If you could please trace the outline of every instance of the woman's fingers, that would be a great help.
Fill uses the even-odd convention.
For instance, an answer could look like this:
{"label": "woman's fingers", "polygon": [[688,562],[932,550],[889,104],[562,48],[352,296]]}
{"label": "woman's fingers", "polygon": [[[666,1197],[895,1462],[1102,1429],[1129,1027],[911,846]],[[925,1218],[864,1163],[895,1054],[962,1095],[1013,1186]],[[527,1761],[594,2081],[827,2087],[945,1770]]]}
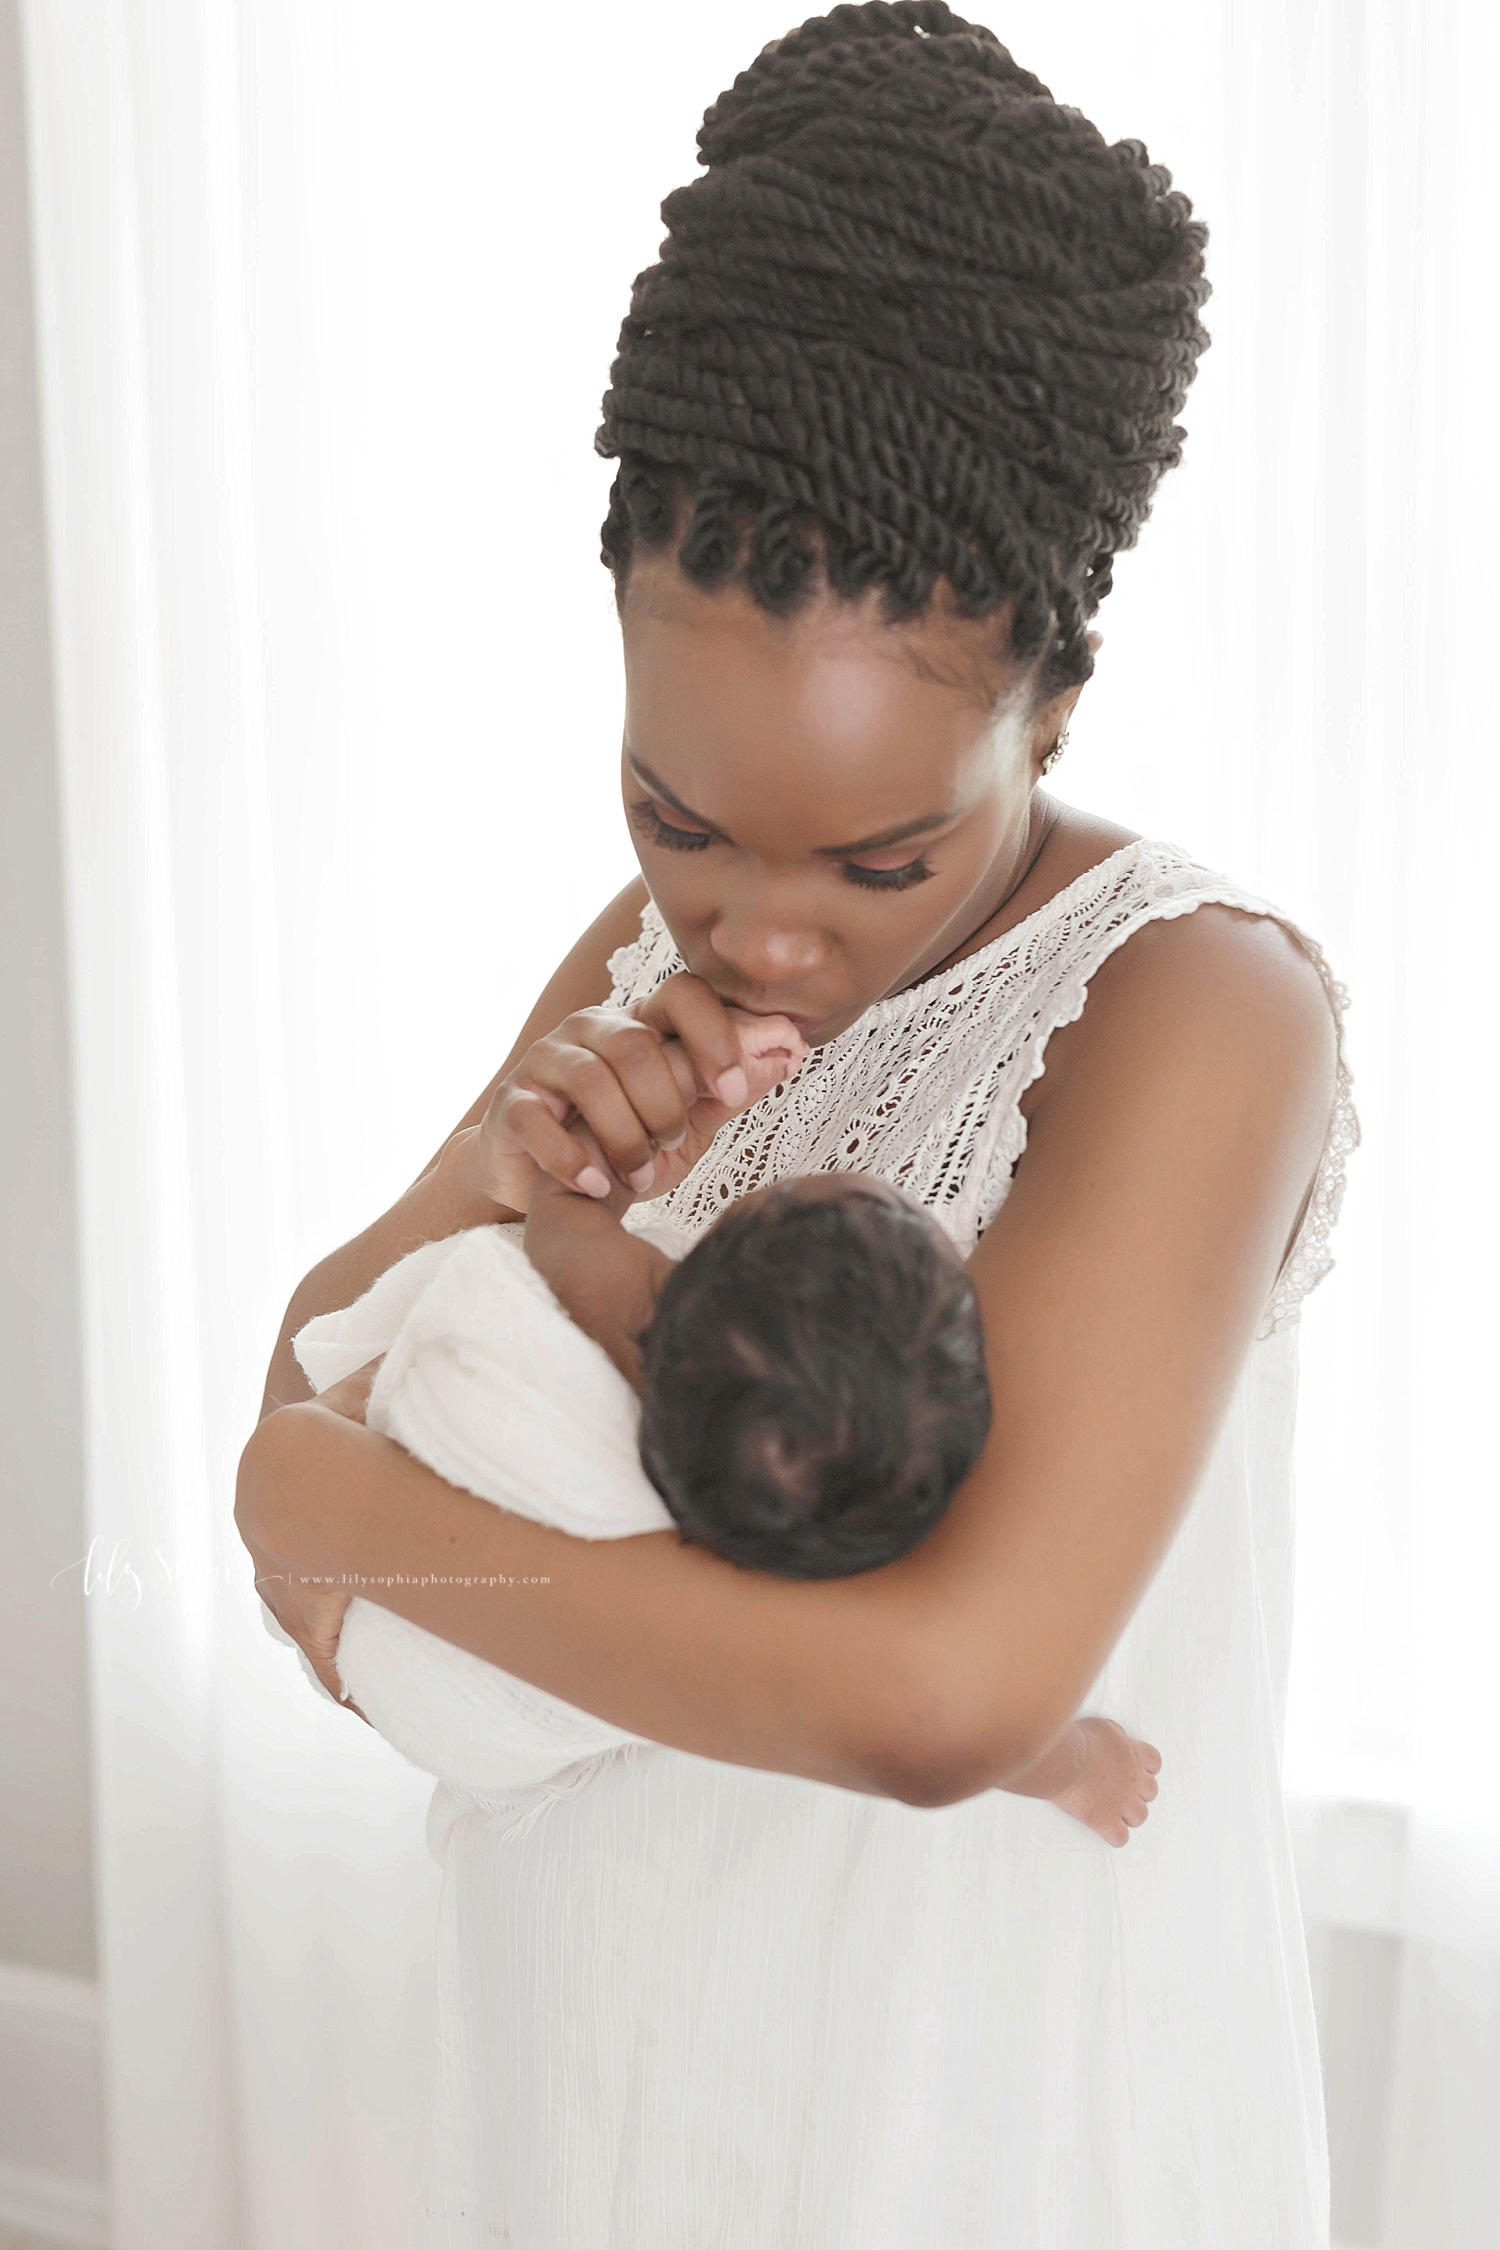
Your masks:
{"label": "woman's fingers", "polygon": [[[496,1095],[485,1127],[503,1188],[513,1198],[523,1191],[513,1183],[514,1152],[563,1184],[603,1199],[612,1185],[596,1158],[638,1194],[652,1193],[684,1166],[667,1161],[674,1151],[691,1163],[723,1121],[759,1098],[806,1060],[807,1046],[788,1019],[728,1010],[704,980],[683,971],[632,1011],[604,1008],[578,1010],[535,1046]],[[586,1149],[576,1127],[586,1123],[597,1146]]]}
{"label": "woman's fingers", "polygon": [[[577,1044],[594,1055],[616,1080],[634,1118],[653,1147],[679,1145],[686,1129],[687,1115],[698,1094],[690,1057],[681,1046],[669,1046],[669,1035],[627,1013],[600,1011],[574,1020]],[[613,1159],[614,1152],[592,1113],[588,1118]]]}
{"label": "woman's fingers", "polygon": [[[499,1127],[540,1169],[564,1184],[601,1199],[609,1195],[612,1182],[596,1161],[601,1152],[610,1170],[640,1193],[651,1186],[654,1175],[654,1138],[613,1069],[599,1054],[580,1046],[565,1046],[554,1037],[543,1056],[533,1051],[531,1082],[514,1083],[497,1098]],[[674,1109],[666,1137],[679,1143],[686,1128],[686,1108],[668,1069]],[[561,1122],[564,1117],[582,1119],[591,1129],[594,1147],[587,1147],[574,1127]],[[645,1104],[660,1124],[668,1107],[659,1092]]]}
{"label": "woman's fingers", "polygon": [[321,1585],[273,1566],[268,1556],[241,1530],[241,1535],[253,1561],[256,1590],[283,1630],[300,1647],[318,1679],[334,1699],[370,1724],[365,1714],[346,1695],[335,1664],[344,1615],[351,1597],[349,1590]]}
{"label": "woman's fingers", "polygon": [[[507,1141],[540,1169],[563,1184],[600,1199],[610,1194],[610,1182],[572,1133],[564,1128],[554,1108],[555,1097],[534,1086],[510,1085],[496,1099],[497,1124]],[[563,1105],[564,1116],[572,1105]]]}
{"label": "woman's fingers", "polygon": [[[580,1011],[531,1052],[521,1082],[553,1097],[552,1106],[586,1120],[616,1175],[641,1193],[653,1185],[655,1148],[681,1145],[696,1089],[684,1057],[680,1083],[657,1030],[618,1010]],[[534,1143],[527,1142],[542,1167],[564,1177]]]}
{"label": "woman's fingers", "polygon": [[704,980],[685,971],[672,977],[632,1011],[641,1022],[680,1041],[692,1065],[701,1091],[720,1100],[732,1113],[746,1106],[750,1097],[737,1029],[725,1004]]}

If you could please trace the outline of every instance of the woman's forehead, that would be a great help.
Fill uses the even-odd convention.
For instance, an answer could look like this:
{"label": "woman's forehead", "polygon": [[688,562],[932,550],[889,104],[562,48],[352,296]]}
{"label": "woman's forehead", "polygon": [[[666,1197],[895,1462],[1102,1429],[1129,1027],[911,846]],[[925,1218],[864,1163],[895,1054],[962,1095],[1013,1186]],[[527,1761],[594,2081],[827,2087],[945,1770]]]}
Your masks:
{"label": "woman's forehead", "polygon": [[888,832],[911,831],[918,850],[922,835],[969,812],[991,789],[998,765],[989,732],[977,723],[967,744],[955,744],[928,734],[756,723],[742,711],[734,723],[658,734],[626,726],[627,776],[634,787],[654,794],[681,813],[696,816],[737,843],[779,851],[836,853],[839,849],[876,849],[903,839]]}
{"label": "woman's forehead", "polygon": [[758,818],[776,799],[827,843],[842,842],[936,812],[957,813],[984,791],[998,741],[1017,720],[1024,699],[1015,693],[990,702],[974,686],[980,628],[968,621],[969,678],[961,668],[965,651],[945,619],[928,629],[882,622],[876,604],[845,604],[830,596],[791,619],[773,618],[733,587],[711,597],[679,580],[683,594],[669,588],[625,614],[627,689],[625,750],[694,811],[733,834],[752,806]]}

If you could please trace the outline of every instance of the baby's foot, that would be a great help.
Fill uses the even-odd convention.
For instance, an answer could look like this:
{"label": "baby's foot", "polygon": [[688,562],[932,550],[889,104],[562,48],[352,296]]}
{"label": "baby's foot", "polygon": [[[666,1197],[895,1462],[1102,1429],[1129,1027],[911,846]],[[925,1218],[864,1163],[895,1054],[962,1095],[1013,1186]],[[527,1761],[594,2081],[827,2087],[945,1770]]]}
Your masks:
{"label": "baby's foot", "polygon": [[1130,1736],[1117,1721],[1090,1714],[1076,1722],[1085,1740],[1082,1761],[1073,1777],[1050,1798],[1052,1802],[1114,1846],[1123,1846],[1129,1839],[1130,1830],[1143,1824],[1159,1787],[1154,1777],[1161,1767],[1161,1754],[1150,1744]]}

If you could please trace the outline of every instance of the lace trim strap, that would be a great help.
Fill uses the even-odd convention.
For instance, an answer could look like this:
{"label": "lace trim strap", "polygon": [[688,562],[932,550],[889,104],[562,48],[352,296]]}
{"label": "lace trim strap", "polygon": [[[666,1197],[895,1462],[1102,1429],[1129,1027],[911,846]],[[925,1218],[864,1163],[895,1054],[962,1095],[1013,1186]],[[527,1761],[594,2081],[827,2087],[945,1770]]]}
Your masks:
{"label": "lace trim strap", "polygon": [[605,962],[611,978],[610,1004],[620,1008],[647,996],[681,965],[673,943],[653,899],[648,898],[642,911],[639,935],[615,951]]}
{"label": "lace trim strap", "polygon": [[1346,987],[1334,978],[1321,946],[1280,908],[1231,884],[1210,878],[1188,893],[1145,901],[1139,913],[1111,928],[1059,984],[1045,1022],[1036,1027],[1027,1061],[1001,1114],[990,1120],[991,1147],[973,1175],[988,1216],[1000,1206],[1015,1165],[1025,1150],[1028,1125],[1019,1105],[1023,1096],[1045,1072],[1045,1049],[1052,1031],[1079,1019],[1094,975],[1121,945],[1147,922],[1176,919],[1206,904],[1218,904],[1278,921],[1318,971],[1333,1018],[1336,1038],[1335,1090],[1324,1142],[1302,1223],[1279,1272],[1257,1332],[1258,1342],[1296,1321],[1303,1301],[1335,1264],[1329,1243],[1344,1197],[1347,1159],[1360,1142],[1360,1128],[1352,1097],[1352,1076],[1347,1063],[1344,1018],[1351,1001]]}
{"label": "lace trim strap", "polygon": [[1351,1001],[1347,988],[1334,977],[1321,946],[1283,914],[1275,914],[1319,972],[1335,1023],[1337,1050],[1334,1101],[1322,1151],[1303,1220],[1274,1287],[1259,1335],[1271,1335],[1297,1318],[1303,1300],[1334,1266],[1329,1240],[1343,1204],[1348,1158],[1360,1144],[1361,1130],[1352,1097],[1352,1075],[1347,1062],[1344,1018]]}

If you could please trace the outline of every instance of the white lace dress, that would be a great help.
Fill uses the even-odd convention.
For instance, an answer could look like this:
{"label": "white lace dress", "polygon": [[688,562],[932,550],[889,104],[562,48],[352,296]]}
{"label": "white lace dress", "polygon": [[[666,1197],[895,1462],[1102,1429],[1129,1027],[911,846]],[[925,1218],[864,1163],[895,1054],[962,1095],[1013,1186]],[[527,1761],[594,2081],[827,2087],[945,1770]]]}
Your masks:
{"label": "white lace dress", "polygon": [[[1279,1775],[1294,1551],[1291,1469],[1298,1304],[1330,1265],[1327,1244],[1356,1127],[1342,1059],[1336,1103],[1311,1207],[1243,1370],[1212,1459],[1166,1558],[1084,1703],[1154,1742],[1165,1764],[1149,1820],[1119,1852],[1049,1804],[993,1792],[935,1811],[647,1746],[613,1750],[524,1814],[439,1783],[428,1832],[444,1868],[439,1935],[439,2075],[430,2151],[428,2246],[530,2250],[1328,2250],[1326,2155],[1314,2016]],[[1027,1132],[1018,1107],[1054,1028],[1079,1016],[1092,972],[1136,929],[1212,901],[1287,918],[1160,842],[1130,843],[949,974],[879,1003],[730,1128],[688,1181],[652,1209],[696,1230],[754,1181],[823,1168],[870,1168],[917,1193],[967,1254],[1004,1199]],[[653,906],[612,965],[617,999],[639,998],[680,964]],[[1345,996],[1307,940],[1338,1015]]]}

